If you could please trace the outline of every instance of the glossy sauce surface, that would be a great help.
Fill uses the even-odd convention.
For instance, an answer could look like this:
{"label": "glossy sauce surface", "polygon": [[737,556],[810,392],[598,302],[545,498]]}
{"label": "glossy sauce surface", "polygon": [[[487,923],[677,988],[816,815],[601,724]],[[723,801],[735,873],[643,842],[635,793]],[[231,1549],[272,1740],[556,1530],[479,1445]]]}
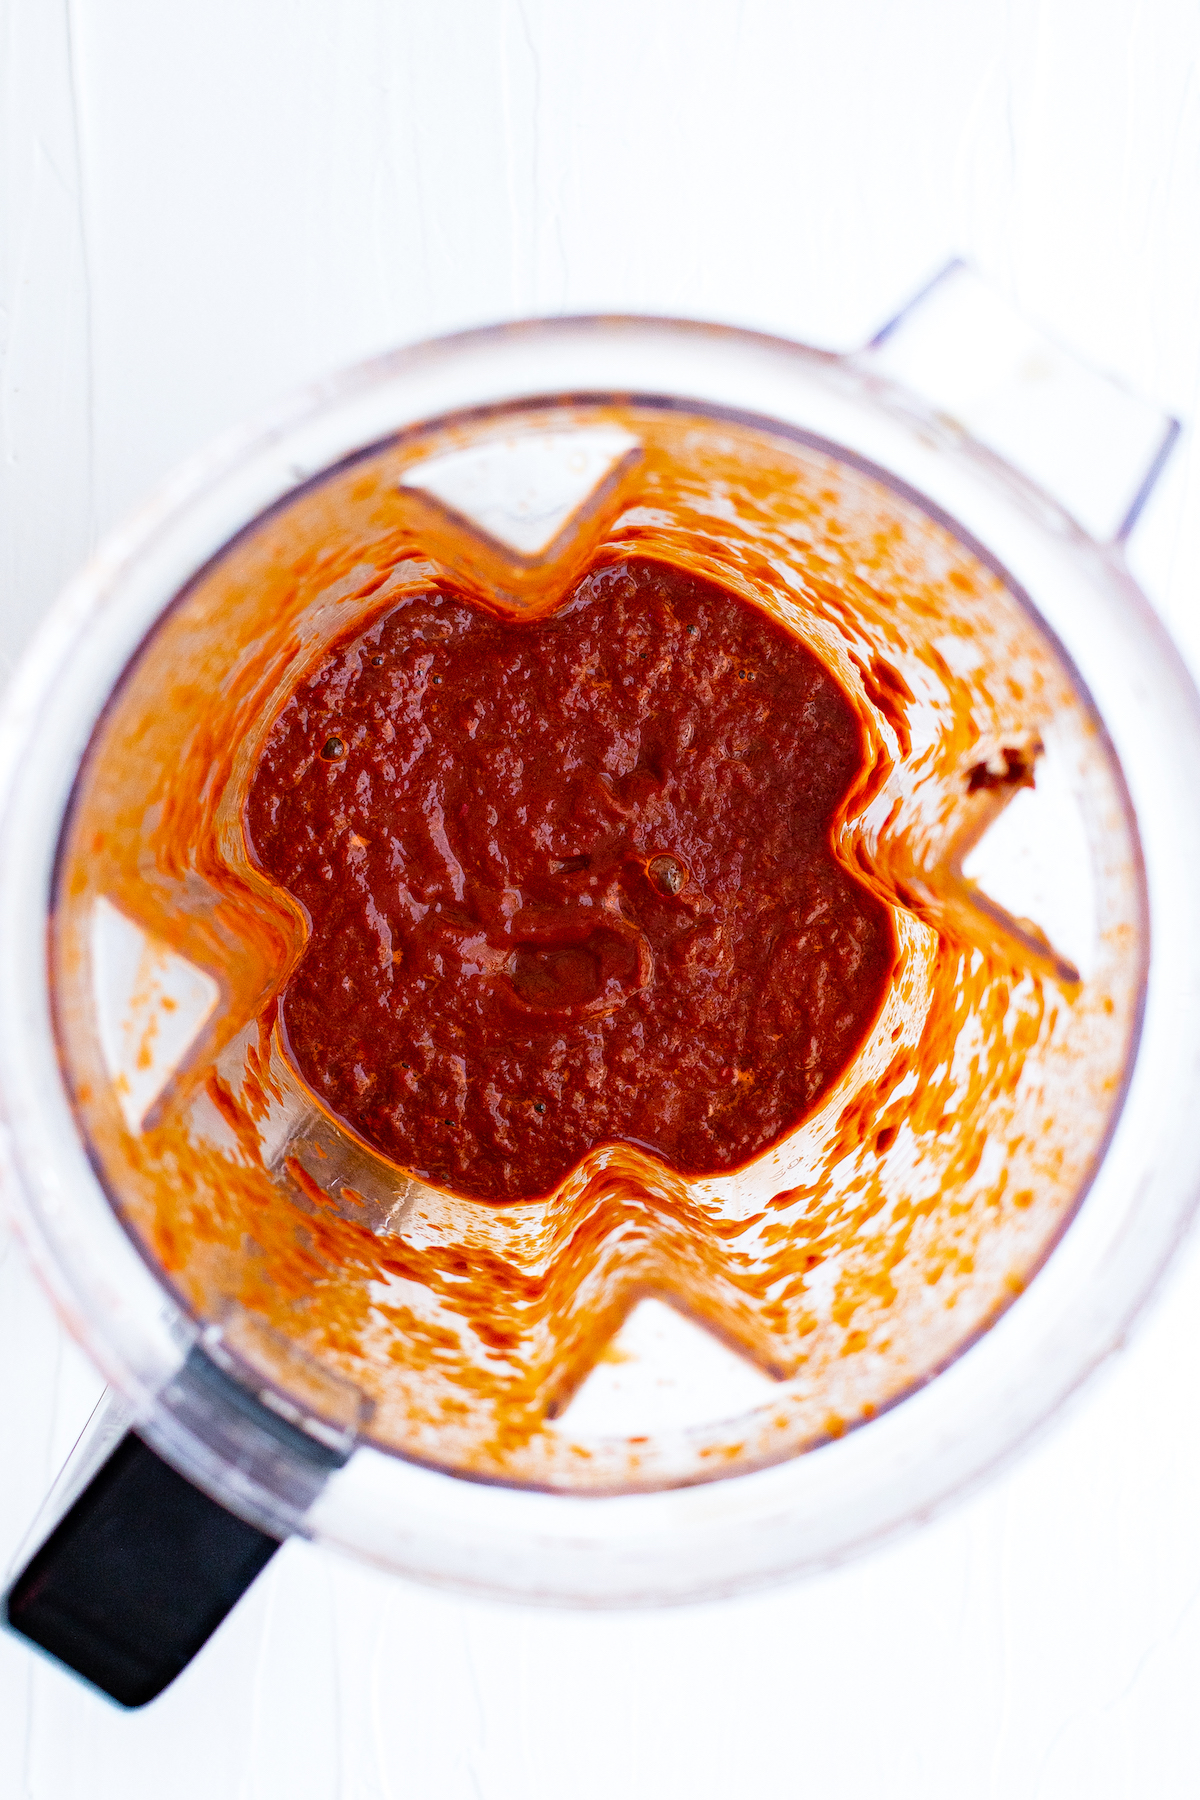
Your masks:
{"label": "glossy sauce surface", "polygon": [[865,759],[859,715],[819,658],[761,610],[705,578],[636,557],[590,573],[551,618],[522,623],[493,615],[445,585],[406,601],[328,653],[284,705],[268,737],[246,800],[246,831],[259,866],[307,909],[311,937],[281,999],[281,1021],[295,1066],[326,1107],[397,1164],[463,1195],[500,1202],[549,1192],[599,1143],[640,1145],[688,1177],[736,1169],[793,1128],[845,1069],[879,1010],[896,954],[888,909],[833,857],[830,821]]}

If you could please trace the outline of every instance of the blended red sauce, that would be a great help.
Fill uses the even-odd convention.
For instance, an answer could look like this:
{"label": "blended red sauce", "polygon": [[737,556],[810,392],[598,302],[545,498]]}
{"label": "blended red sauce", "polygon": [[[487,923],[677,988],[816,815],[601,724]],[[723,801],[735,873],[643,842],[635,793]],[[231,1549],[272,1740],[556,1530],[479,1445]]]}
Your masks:
{"label": "blended red sauce", "polygon": [[280,1020],[292,1061],[323,1104],[384,1155],[433,1183],[498,1202],[549,1193],[593,1146],[619,1141],[642,1146],[688,1177],[726,1172],[756,1156],[812,1110],[853,1057],[878,1012],[895,958],[889,910],[833,858],[830,820],[864,759],[862,731],[849,699],[817,657],[757,608],[707,580],[644,559],[590,573],[553,617],[529,624],[495,616],[447,587],[408,600],[330,653],[280,710],[254,775],[244,817],[259,866],[308,910],[311,939],[281,998]]}

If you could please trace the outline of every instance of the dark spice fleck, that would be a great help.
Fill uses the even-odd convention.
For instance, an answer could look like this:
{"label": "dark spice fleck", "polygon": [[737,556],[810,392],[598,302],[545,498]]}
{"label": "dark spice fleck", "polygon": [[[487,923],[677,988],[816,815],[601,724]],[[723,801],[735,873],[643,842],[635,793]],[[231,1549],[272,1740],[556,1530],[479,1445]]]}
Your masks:
{"label": "dark spice fleck", "polygon": [[973,765],[968,774],[968,791],[972,793],[982,790],[993,790],[1006,787],[1020,788],[1035,786],[1034,768],[1036,759],[1043,749],[1040,741],[1023,747],[1004,747],[996,758]]}

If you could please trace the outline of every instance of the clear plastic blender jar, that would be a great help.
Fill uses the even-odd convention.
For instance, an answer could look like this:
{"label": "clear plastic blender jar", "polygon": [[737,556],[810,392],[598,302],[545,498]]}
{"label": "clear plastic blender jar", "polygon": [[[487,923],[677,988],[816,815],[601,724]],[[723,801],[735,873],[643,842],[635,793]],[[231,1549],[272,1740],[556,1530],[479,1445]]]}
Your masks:
{"label": "clear plastic blender jar", "polygon": [[[9,1596],[15,1625],[130,1704],[152,1696],[183,1664],[284,1535],[300,1531],[411,1575],[512,1597],[586,1605],[654,1604],[733,1591],[840,1559],[961,1491],[1022,1440],[1116,1343],[1191,1216],[1199,1155],[1186,1130],[1199,971],[1187,903],[1200,840],[1190,804],[1200,752],[1195,691],[1125,569],[1121,547],[1171,435],[1169,423],[1041,342],[956,268],[859,357],[842,358],[723,328],[626,318],[535,322],[428,344],[348,373],[189,469],[79,577],[29,655],[5,711],[0,1043],[7,1191],[39,1269],[133,1425]],[[810,1118],[741,1171],[687,1182],[625,1146],[601,1146],[548,1197],[495,1208],[393,1167],[317,1101],[289,1061],[274,1009],[304,946],[304,921],[248,858],[239,822],[257,751],[285,692],[345,633],[441,578],[527,615],[553,606],[585,568],[631,554],[702,570],[781,621],[831,667],[863,719],[868,775],[838,817],[836,849],[891,906],[899,948],[890,994],[856,1058]],[[1000,455],[1005,450],[1065,497],[1070,511]],[[121,1546],[107,1587],[93,1543]]]}

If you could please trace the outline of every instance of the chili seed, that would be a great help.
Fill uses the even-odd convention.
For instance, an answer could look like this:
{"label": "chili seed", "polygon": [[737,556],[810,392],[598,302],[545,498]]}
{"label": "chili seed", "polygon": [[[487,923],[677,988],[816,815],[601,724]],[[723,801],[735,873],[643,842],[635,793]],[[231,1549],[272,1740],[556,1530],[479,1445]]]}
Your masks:
{"label": "chili seed", "polygon": [[689,874],[681,861],[673,856],[664,854],[653,857],[647,865],[647,875],[653,887],[661,893],[671,896],[678,894],[686,884]]}

